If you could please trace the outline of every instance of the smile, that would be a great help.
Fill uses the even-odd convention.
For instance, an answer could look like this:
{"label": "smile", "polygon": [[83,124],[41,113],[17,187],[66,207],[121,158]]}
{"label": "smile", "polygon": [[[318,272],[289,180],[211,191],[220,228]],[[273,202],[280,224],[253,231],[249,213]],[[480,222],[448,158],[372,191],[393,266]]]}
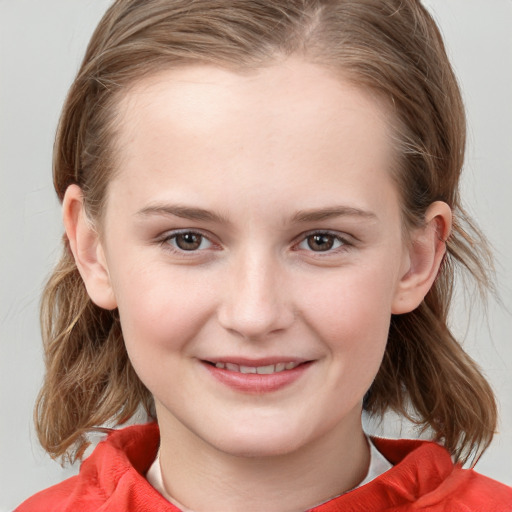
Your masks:
{"label": "smile", "polygon": [[219,360],[202,361],[203,366],[214,379],[238,393],[253,394],[259,395],[277,391],[291,385],[302,377],[313,365],[315,361],[307,360],[297,360],[293,361],[282,359],[277,362],[268,359],[259,361],[243,360],[234,361]]}
{"label": "smile", "polygon": [[252,374],[267,375],[282,372],[286,370],[291,370],[297,367],[302,363],[294,362],[280,363],[267,365],[263,366],[250,366],[240,365],[233,363],[216,362],[215,365],[216,368],[244,374]]}

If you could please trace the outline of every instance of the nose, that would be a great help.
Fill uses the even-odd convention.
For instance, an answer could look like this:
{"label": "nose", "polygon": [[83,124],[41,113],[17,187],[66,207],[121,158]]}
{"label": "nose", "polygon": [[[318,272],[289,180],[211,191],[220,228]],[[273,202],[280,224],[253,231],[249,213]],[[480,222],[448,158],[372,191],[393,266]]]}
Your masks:
{"label": "nose", "polygon": [[287,329],[294,321],[293,301],[287,290],[285,274],[284,270],[277,260],[271,256],[251,254],[253,255],[241,255],[229,268],[223,289],[223,298],[218,310],[218,321],[227,330],[244,339],[251,340],[261,340],[271,335]]}

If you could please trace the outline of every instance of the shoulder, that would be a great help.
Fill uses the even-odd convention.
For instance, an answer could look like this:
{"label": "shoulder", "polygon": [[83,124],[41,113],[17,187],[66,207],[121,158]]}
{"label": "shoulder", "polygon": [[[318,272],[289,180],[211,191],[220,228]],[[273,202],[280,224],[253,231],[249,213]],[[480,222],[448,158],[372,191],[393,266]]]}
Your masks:
{"label": "shoulder", "polygon": [[493,480],[470,469],[464,469],[459,465],[453,463],[449,454],[445,448],[436,443],[410,440],[400,440],[394,441],[377,439],[375,441],[378,447],[390,461],[397,465],[393,468],[398,471],[396,475],[403,484],[416,494],[415,509],[434,511],[467,512],[473,511],[502,512],[512,512],[512,488]]}
{"label": "shoulder", "polygon": [[454,465],[448,452],[441,446],[435,443],[415,440],[394,440],[378,438],[371,438],[375,445],[384,457],[392,463],[393,467],[367,484],[340,496],[314,509],[315,512],[357,512],[363,510],[367,512],[398,511],[403,512],[415,511],[435,512],[512,512],[512,488],[470,470],[463,469],[458,465]]}
{"label": "shoulder", "polygon": [[176,508],[171,505],[156,491],[151,487],[144,476],[156,456],[159,443],[159,432],[156,423],[129,427],[113,432],[97,446],[91,455],[82,463],[79,474],[56,485],[38,493],[27,500],[17,508],[15,512],[75,512],[110,511],[129,510],[135,512],[145,510],[149,507],[164,511],[176,512]]}
{"label": "shoulder", "polygon": [[424,509],[433,511],[442,510],[457,512],[483,511],[490,512],[512,512],[512,488],[476,472],[477,471],[463,469],[459,466],[455,466],[449,476],[434,490],[419,499],[417,503]]}

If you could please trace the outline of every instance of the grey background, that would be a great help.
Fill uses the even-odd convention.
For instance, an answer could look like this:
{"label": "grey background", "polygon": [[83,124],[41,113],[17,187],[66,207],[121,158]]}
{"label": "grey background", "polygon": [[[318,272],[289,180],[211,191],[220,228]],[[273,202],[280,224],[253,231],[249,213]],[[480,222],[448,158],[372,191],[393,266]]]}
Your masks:
{"label": "grey background", "polygon": [[[38,302],[42,284],[56,259],[62,230],[59,209],[51,183],[51,155],[54,132],[61,106],[93,29],[110,2],[103,0],[0,0],[0,511],[9,510],[25,498],[73,473],[76,469],[63,469],[45,455],[37,442],[32,425],[32,408],[43,375],[42,355],[38,321]],[[491,302],[487,318],[477,308],[459,298],[453,320],[454,330],[464,341],[466,349],[480,362],[498,395],[501,406],[501,430],[476,467],[480,472],[512,485],[512,241],[512,30],[512,0],[427,0],[428,4],[441,26],[467,103],[470,129],[464,185],[467,205],[495,246],[498,260],[497,280],[504,307]],[[410,435],[410,429],[390,417],[379,430],[384,434]]]}

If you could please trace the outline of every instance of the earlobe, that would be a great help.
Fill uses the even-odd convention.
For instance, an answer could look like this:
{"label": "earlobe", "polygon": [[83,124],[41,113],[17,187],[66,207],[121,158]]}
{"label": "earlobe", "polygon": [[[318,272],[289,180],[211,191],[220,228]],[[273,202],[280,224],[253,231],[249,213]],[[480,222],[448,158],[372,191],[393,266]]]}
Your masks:
{"label": "earlobe", "polygon": [[452,215],[450,207],[444,202],[436,201],[428,208],[425,217],[425,225],[411,233],[411,239],[408,254],[408,267],[401,278],[396,291],[392,306],[392,314],[400,314],[410,312],[419,306],[432,286],[437,276],[446,251],[446,241],[450,235],[452,223]]}
{"label": "earlobe", "polygon": [[115,309],[117,305],[111,283],[104,251],[98,233],[87,216],[84,207],[82,190],[76,185],[70,185],[67,189],[63,201],[63,220],[70,247],[78,269],[91,299],[96,305],[109,310]]}

